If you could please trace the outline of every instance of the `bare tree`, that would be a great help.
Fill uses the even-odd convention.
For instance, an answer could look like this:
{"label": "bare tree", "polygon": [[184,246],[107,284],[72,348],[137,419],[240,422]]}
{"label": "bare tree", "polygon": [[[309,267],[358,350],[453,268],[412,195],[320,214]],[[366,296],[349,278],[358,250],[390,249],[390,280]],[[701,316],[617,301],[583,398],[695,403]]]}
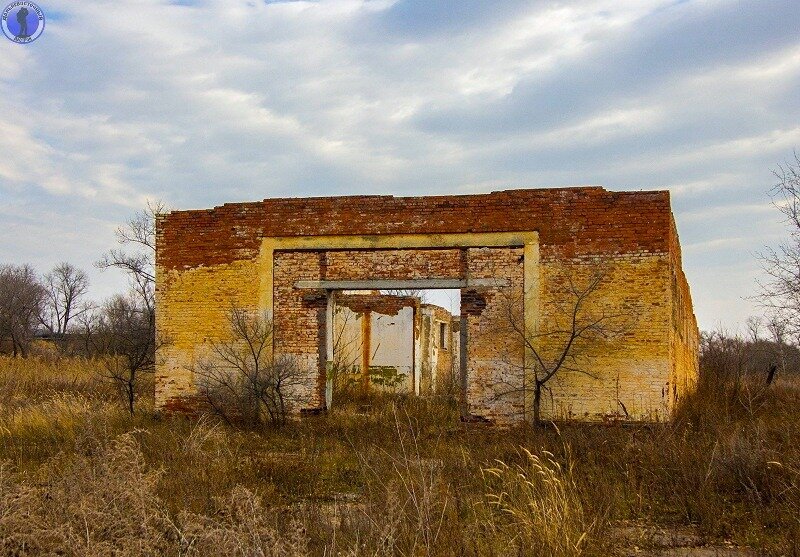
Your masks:
{"label": "bare tree", "polygon": [[120,269],[126,273],[131,281],[132,288],[141,298],[143,303],[150,308],[154,308],[155,260],[155,224],[157,217],[167,211],[165,204],[160,201],[152,203],[148,201],[146,209],[140,211],[123,226],[116,230],[117,242],[124,247],[110,250],[95,265],[101,269],[114,268]]}
{"label": "bare tree", "polygon": [[554,271],[550,281],[553,286],[546,309],[535,330],[528,327],[520,310],[523,301],[507,297],[503,302],[508,325],[515,338],[521,340],[527,355],[519,366],[519,375],[499,388],[500,397],[515,392],[533,391],[533,423],[541,424],[541,403],[543,391],[554,377],[566,373],[578,373],[594,378],[598,378],[584,365],[589,352],[618,337],[633,326],[635,316],[630,310],[601,303],[601,292],[613,273],[614,267],[610,261],[599,259],[559,265]]}
{"label": "bare tree", "polygon": [[788,341],[789,337],[788,327],[784,321],[773,316],[767,320],[766,326],[773,349],[772,351],[773,359],[768,369],[766,383],[768,386],[773,382],[776,372],[780,369],[782,375],[786,374],[789,360],[788,353],[791,347]]}
{"label": "bare tree", "polygon": [[75,345],[77,350],[85,356],[94,356],[100,354],[107,354],[108,345],[106,331],[106,321],[104,317],[104,307],[89,303],[86,303],[80,312],[75,315],[72,328],[77,339]]}
{"label": "bare tree", "polygon": [[120,269],[128,275],[132,290],[128,296],[116,296],[106,303],[103,312],[101,327],[107,352],[114,356],[109,362],[107,374],[121,389],[129,411],[133,414],[139,381],[143,374],[154,371],[156,350],[167,341],[156,338],[155,317],[155,219],[166,210],[162,202],[148,203],[147,207],[116,230],[117,240],[121,248],[109,250],[95,265],[102,269],[115,268]]}
{"label": "bare tree", "polygon": [[780,323],[751,317],[747,320],[745,334],[721,329],[700,334],[700,381],[698,387],[703,394],[702,400],[711,402],[717,409],[722,409],[727,413],[745,411],[752,416],[771,400],[767,395],[778,371],[783,375],[797,374],[800,370],[800,351],[796,345],[787,344]]}
{"label": "bare tree", "polygon": [[782,214],[789,231],[789,238],[777,248],[767,248],[757,255],[767,278],[759,282],[760,293],[756,298],[770,315],[771,319],[781,323],[783,332],[795,337],[800,336],[800,157],[796,152],[793,160],[779,166],[773,173],[777,180],[770,193],[774,205]]}
{"label": "bare tree", "polygon": [[752,390],[755,386],[770,386],[780,370],[781,375],[796,375],[800,370],[800,350],[787,334],[784,322],[776,319],[751,317],[746,320],[744,335],[723,329],[701,333],[700,342],[700,388],[705,391],[720,394],[724,392],[736,397],[744,384]]}
{"label": "bare tree", "polygon": [[89,306],[82,303],[89,286],[88,277],[84,271],[66,262],[62,262],[44,276],[45,302],[40,320],[43,326],[52,334],[61,337],[67,332],[70,322],[75,316],[87,311]]}
{"label": "bare tree", "polygon": [[213,411],[229,423],[240,420],[255,426],[267,424],[279,425],[285,423],[290,412],[295,409],[297,402],[296,389],[303,384],[304,377],[296,361],[288,356],[275,356],[272,351],[273,323],[267,315],[255,314],[233,305],[228,313],[229,339],[211,344],[209,357],[203,360],[195,370],[201,393]]}
{"label": "bare tree", "polygon": [[10,340],[13,355],[27,356],[30,342],[34,336],[42,309],[45,294],[44,289],[32,267],[28,265],[2,265],[0,269],[0,340]]}
{"label": "bare tree", "polygon": [[105,304],[100,326],[105,342],[104,351],[111,357],[104,360],[106,376],[116,384],[130,414],[134,414],[142,374],[153,372],[155,364],[156,345],[155,338],[155,314],[152,308],[148,306],[133,292],[126,296],[118,295],[112,298]]}

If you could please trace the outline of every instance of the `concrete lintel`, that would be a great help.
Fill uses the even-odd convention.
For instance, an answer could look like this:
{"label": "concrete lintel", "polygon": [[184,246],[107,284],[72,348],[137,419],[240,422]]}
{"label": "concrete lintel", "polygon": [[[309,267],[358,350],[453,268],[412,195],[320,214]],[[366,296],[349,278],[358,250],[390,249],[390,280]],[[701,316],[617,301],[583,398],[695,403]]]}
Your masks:
{"label": "concrete lintel", "polygon": [[501,232],[425,234],[394,234],[363,236],[334,235],[330,236],[263,237],[259,258],[260,276],[258,297],[260,308],[273,309],[273,265],[275,252],[283,250],[312,250],[317,251],[347,249],[433,249],[526,246],[526,252],[530,246],[536,247],[537,261],[525,261],[526,270],[529,266],[538,265],[538,232],[534,231],[525,232]]}
{"label": "concrete lintel", "polygon": [[490,279],[428,279],[394,280],[307,280],[296,281],[294,287],[298,289],[352,290],[414,290],[437,289],[451,289],[491,287],[504,287],[509,285],[509,279]]}
{"label": "concrete lintel", "polygon": [[315,250],[358,249],[405,249],[487,247],[520,247],[532,242],[538,242],[538,231],[524,232],[451,233],[439,234],[403,234],[334,236],[262,237],[262,248],[274,250]]}

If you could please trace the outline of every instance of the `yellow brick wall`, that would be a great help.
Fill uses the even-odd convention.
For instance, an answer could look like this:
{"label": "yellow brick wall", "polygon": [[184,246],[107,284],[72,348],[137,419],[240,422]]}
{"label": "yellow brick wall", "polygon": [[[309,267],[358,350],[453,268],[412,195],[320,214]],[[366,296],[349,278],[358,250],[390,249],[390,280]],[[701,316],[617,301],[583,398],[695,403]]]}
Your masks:
{"label": "yellow brick wall", "polygon": [[[600,320],[601,334],[592,335],[591,341],[578,340],[565,364],[565,369],[557,373],[548,384],[542,398],[542,416],[552,419],[611,420],[619,419],[640,420],[663,420],[668,414],[666,391],[670,377],[670,360],[671,308],[669,282],[670,265],[668,255],[622,256],[596,263],[589,259],[573,261],[543,260],[541,267],[541,301],[540,335],[569,328],[569,310],[575,306],[575,298],[570,292],[570,278],[578,292],[585,290],[592,275],[601,271],[604,275],[596,291],[587,297],[579,324]],[[567,338],[566,333],[537,337],[540,350],[547,361],[553,361],[562,352]]]}
{"label": "yellow brick wall", "polygon": [[699,377],[699,332],[695,316],[692,309],[692,301],[688,283],[682,269],[681,251],[674,219],[671,224],[670,275],[670,283],[672,303],[671,328],[670,344],[672,365],[670,408],[674,407],[688,393],[696,388]]}
{"label": "yellow brick wall", "polygon": [[[687,284],[680,268],[679,250],[663,254],[640,253],[614,257],[607,277],[589,301],[589,311],[620,314],[608,324],[619,330],[610,339],[575,349],[576,359],[548,383],[542,402],[543,417],[551,419],[610,420],[661,420],[669,416],[677,400],[694,387],[697,377],[697,331]],[[471,413],[503,423],[531,417],[530,389],[527,401],[520,391],[531,383],[524,376],[524,343],[508,329],[508,311],[502,300],[520,298],[510,310],[516,319],[524,321],[522,298],[537,300],[539,333],[563,320],[563,301],[570,277],[577,285],[595,266],[589,259],[560,259],[551,253],[542,259],[535,273],[523,274],[524,248],[467,248],[464,264],[468,265],[473,278],[503,277],[510,280],[508,288],[483,289],[479,295],[485,306],[468,317],[468,395]],[[159,353],[156,377],[156,404],[159,408],[178,409],[196,393],[192,368],[207,354],[209,343],[226,337],[226,314],[232,304],[249,309],[263,309],[264,271],[261,257],[180,271],[157,268],[157,333],[166,343]],[[318,325],[325,315],[290,285],[295,278],[318,279],[320,252],[281,252],[275,260],[276,283],[267,286],[277,299],[291,300],[282,318],[308,322],[286,324],[286,328],[302,334],[277,340],[286,353],[308,354],[309,382],[305,388],[310,406],[321,404],[318,352]],[[559,348],[558,340],[536,340],[543,354],[552,356]],[[342,252],[333,252],[334,268],[343,268]],[[357,267],[359,274],[378,267],[364,264]],[[524,290],[533,287],[539,293],[531,299]],[[442,256],[456,261],[449,250],[442,250]],[[384,251],[382,257],[401,257]]]}
{"label": "yellow brick wall", "polygon": [[210,342],[226,339],[229,334],[227,316],[232,305],[248,309],[256,309],[258,286],[258,266],[255,261],[247,260],[180,271],[157,269],[157,318],[156,323],[159,340],[164,343],[158,351],[155,381],[155,403],[157,408],[168,407],[172,404],[180,406],[184,397],[190,398],[196,394],[193,371],[199,360],[207,355]]}

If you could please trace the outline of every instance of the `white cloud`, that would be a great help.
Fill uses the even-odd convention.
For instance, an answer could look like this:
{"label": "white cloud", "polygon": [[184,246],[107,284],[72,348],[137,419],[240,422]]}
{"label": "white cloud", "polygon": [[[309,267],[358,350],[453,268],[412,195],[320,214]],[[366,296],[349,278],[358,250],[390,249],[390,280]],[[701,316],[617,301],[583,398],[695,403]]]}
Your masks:
{"label": "white cloud", "polygon": [[[457,3],[408,3],[401,0],[323,0],[318,2],[202,1],[188,7],[155,0],[80,2],[53,0],[46,9],[59,14],[32,46],[0,43],[0,196],[8,203],[0,218],[28,241],[0,240],[1,257],[47,266],[68,255],[86,264],[113,244],[113,224],[149,199],[162,198],[181,209],[279,195],[466,193],[511,188],[599,183],[611,189],[668,188],[672,191],[700,323],[740,319],[742,310],[725,310],[752,290],[752,252],[781,233],[764,196],[770,170],[800,143],[800,39],[769,19],[796,20],[798,8],[778,2],[673,2],[669,0],[540,2]],[[722,264],[726,273],[741,271],[724,295],[713,287]],[[64,218],[52,226],[54,204],[60,206]],[[111,279],[103,275],[101,292],[108,291]]]}

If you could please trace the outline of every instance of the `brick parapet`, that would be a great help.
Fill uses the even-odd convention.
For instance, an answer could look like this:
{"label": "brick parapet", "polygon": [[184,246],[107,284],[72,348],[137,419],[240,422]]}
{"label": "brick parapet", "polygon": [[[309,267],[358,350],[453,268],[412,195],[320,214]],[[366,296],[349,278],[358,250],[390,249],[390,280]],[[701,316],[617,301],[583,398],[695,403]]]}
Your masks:
{"label": "brick parapet", "polygon": [[600,187],[511,190],[477,195],[415,197],[361,196],[268,199],[260,202],[227,204],[213,209],[174,211],[159,218],[157,225],[157,263],[163,269],[183,269],[227,263],[241,259],[255,258],[260,250],[260,238],[333,235],[438,234],[458,232],[505,232],[539,230],[543,254],[552,253],[562,257],[586,253],[666,252],[669,248],[670,212],[669,192],[663,191],[637,192],[610,192]]}

